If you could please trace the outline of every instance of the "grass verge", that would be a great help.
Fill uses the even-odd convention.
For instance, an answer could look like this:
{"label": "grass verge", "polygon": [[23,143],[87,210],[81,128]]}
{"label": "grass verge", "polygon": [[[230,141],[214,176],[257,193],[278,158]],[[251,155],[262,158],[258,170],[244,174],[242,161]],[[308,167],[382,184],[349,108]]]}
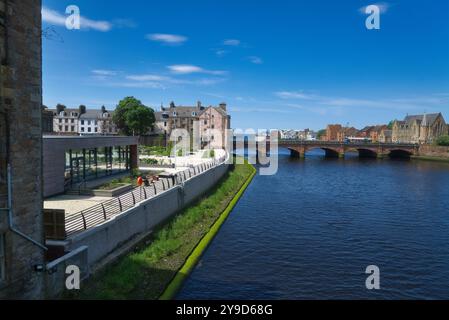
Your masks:
{"label": "grass verge", "polygon": [[[225,219],[229,207],[238,193],[243,192],[242,187],[254,174],[255,170],[253,166],[249,164],[237,165],[205,196],[179,214],[170,222],[157,231],[150,241],[150,243],[144,244],[133,252],[123,257],[116,263],[107,267],[100,273],[92,277],[88,282],[84,283],[81,290],[68,298],[89,299],[158,299],[172,281],[180,281],[176,279],[179,275],[178,271],[184,266],[186,261],[200,242],[210,234],[217,233],[217,219]],[[170,297],[166,293],[165,298]]]}

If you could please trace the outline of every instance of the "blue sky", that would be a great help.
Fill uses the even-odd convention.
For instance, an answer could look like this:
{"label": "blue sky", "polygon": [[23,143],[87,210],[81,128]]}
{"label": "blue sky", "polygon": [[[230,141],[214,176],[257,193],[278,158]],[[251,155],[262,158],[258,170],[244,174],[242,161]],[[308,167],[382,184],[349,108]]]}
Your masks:
{"label": "blue sky", "polygon": [[[441,111],[449,122],[449,0],[400,0],[392,2],[303,0],[291,1],[221,0],[163,1],[43,0],[43,59],[44,103],[51,108],[59,102],[74,107],[83,104],[91,108],[106,106],[112,110],[122,97],[133,95],[155,109],[173,100],[180,105],[193,105],[199,100],[207,105],[228,102],[234,128],[323,128],[329,123],[340,123],[358,127],[381,123],[410,114]],[[363,8],[371,4],[378,4],[382,10],[380,30],[366,30]],[[67,30],[64,25],[65,10],[68,5],[77,5],[82,13],[81,30]]]}

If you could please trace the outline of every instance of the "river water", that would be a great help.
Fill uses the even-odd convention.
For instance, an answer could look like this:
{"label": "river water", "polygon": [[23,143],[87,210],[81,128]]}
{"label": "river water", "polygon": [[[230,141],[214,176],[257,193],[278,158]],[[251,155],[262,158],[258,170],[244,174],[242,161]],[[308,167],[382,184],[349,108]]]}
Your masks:
{"label": "river water", "polygon": [[[352,156],[343,159],[325,159],[322,153],[312,152],[303,160],[289,158],[288,150],[280,150],[279,171],[275,176],[256,176],[178,295],[178,299],[440,299],[449,298],[449,164],[435,162],[392,160],[362,160]],[[380,290],[367,290],[365,269],[371,264],[380,268]]]}

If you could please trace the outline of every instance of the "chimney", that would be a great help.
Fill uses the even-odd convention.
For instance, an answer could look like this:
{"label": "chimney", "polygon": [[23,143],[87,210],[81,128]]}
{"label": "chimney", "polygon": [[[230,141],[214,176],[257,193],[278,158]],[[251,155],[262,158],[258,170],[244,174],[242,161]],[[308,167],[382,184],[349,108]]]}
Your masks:
{"label": "chimney", "polygon": [[227,111],[227,104],[225,103],[220,103],[219,106],[221,108],[225,111]]}
{"label": "chimney", "polygon": [[176,108],[175,103],[172,101],[170,104],[170,108]]}
{"label": "chimney", "polygon": [[201,109],[202,105],[201,101],[198,101],[197,104],[197,108],[200,109]]}
{"label": "chimney", "polygon": [[57,104],[56,109],[57,109],[57,113],[58,115],[67,108],[66,107],[66,106],[61,104]]}
{"label": "chimney", "polygon": [[101,108],[102,113],[106,113],[107,111],[106,112],[106,107],[103,105]]}
{"label": "chimney", "polygon": [[84,105],[80,105],[79,107],[79,111],[80,115],[86,113],[86,106]]}

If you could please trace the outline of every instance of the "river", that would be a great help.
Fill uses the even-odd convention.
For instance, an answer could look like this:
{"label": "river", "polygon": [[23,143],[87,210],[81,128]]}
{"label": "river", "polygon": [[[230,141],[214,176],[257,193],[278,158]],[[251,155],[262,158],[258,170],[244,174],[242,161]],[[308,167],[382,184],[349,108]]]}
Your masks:
{"label": "river", "polygon": [[[305,160],[290,158],[287,150],[280,150],[278,174],[271,176],[256,176],[178,295],[179,299],[449,299],[449,163],[396,160],[360,159],[354,156],[344,159],[325,159],[321,152],[310,152]],[[380,268],[380,290],[367,290],[365,269],[370,264]]]}

